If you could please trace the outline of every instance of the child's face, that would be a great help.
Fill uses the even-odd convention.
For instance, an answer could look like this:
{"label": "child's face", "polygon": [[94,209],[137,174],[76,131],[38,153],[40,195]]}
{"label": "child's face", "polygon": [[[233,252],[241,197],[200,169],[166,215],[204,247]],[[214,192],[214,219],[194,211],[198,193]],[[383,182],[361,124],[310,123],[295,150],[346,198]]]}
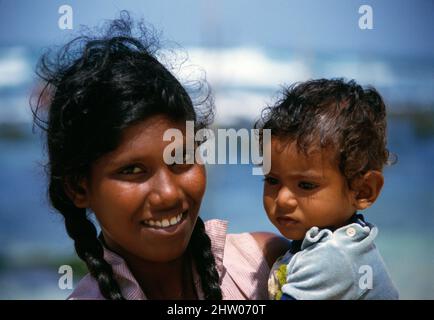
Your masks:
{"label": "child's face", "polygon": [[303,239],[307,230],[314,226],[323,227],[340,227],[347,221],[356,210],[354,203],[354,191],[349,190],[344,176],[340,173],[337,163],[335,164],[333,152],[325,150],[310,152],[307,157],[302,153],[298,152],[294,141],[272,137],[271,142],[271,172],[265,176],[263,201],[265,209],[270,220],[286,238],[294,240]]}
{"label": "child's face", "polygon": [[[170,261],[179,257],[183,254],[188,244],[195,225],[206,184],[206,176],[204,166],[197,164],[167,165],[163,160],[163,150],[172,141],[163,141],[163,133],[170,128],[180,129],[185,134],[185,123],[176,123],[161,115],[157,115],[126,129],[119,147],[111,153],[105,155],[93,165],[90,177],[85,183],[86,195],[84,206],[91,208],[99,222],[106,242],[111,249],[121,254],[149,261],[158,262]],[[170,227],[163,227],[169,222],[175,223],[181,216],[181,221]],[[160,226],[151,224],[160,223]]]}

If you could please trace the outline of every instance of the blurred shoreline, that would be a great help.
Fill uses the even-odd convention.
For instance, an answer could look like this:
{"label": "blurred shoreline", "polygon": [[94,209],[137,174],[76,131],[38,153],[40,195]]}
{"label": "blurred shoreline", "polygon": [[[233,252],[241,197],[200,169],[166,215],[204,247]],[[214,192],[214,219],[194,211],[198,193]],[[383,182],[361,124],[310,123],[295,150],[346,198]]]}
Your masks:
{"label": "blurred shoreline", "polygon": [[[416,136],[422,138],[429,138],[434,136],[434,107],[432,108],[425,106],[413,106],[405,110],[401,107],[395,112],[393,108],[389,108],[387,117],[389,121],[399,120],[409,122]],[[15,142],[33,140],[41,136],[41,129],[34,127],[32,123],[26,121],[20,122],[9,122],[2,119],[0,122],[0,140]],[[252,129],[254,124],[255,119],[242,118],[238,117],[228,124],[213,123],[211,127],[216,128]]]}
{"label": "blurred shoreline", "polygon": [[[279,83],[301,81],[310,78],[341,76],[355,79],[362,84],[373,84],[385,98],[388,109],[388,145],[390,150],[398,155],[398,164],[384,169],[386,183],[381,197],[365,216],[381,230],[377,244],[401,293],[401,298],[416,299],[434,299],[434,250],[429,246],[433,242],[434,218],[434,92],[434,60],[393,56],[373,57],[344,53],[331,55],[306,53],[302,55],[292,52],[242,48],[186,48],[192,62],[203,68],[215,95],[217,116],[212,128],[251,128],[262,107],[272,102]],[[46,192],[46,178],[43,167],[46,157],[41,129],[33,129],[29,98],[35,84],[34,69],[40,49],[20,47],[8,48],[0,46],[0,167],[0,264],[0,299],[64,299],[70,292],[58,289],[58,268],[65,264],[73,266],[75,283],[86,273],[84,265],[75,255],[72,240],[67,237],[61,217],[49,207]],[[278,232],[267,219],[262,207],[262,182],[260,177],[251,176],[251,165],[207,165],[208,182],[206,194],[202,203],[201,214],[205,220],[215,218],[228,220],[230,233],[261,231]]]}

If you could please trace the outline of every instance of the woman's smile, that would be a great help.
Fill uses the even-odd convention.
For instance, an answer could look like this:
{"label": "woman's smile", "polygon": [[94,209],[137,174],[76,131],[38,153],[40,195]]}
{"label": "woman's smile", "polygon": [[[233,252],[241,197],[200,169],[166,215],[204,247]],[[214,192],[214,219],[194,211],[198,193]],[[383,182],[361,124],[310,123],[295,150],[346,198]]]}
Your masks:
{"label": "woman's smile", "polygon": [[178,233],[182,229],[186,227],[186,220],[189,219],[188,210],[182,212],[177,215],[174,215],[165,217],[150,219],[142,220],[140,223],[145,230],[145,232],[151,232],[155,234],[155,236],[163,236],[174,235]]}

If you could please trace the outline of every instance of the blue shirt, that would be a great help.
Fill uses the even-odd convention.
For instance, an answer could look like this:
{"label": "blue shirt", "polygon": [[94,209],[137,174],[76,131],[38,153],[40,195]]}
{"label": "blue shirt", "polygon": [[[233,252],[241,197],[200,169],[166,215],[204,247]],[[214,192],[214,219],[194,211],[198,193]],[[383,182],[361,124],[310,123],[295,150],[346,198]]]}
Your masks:
{"label": "blue shirt", "polygon": [[307,231],[303,241],[293,241],[293,248],[280,258],[276,262],[272,267],[268,283],[270,299],[277,300],[283,299],[312,300],[340,299],[345,300],[368,299],[398,299],[398,292],[391,280],[384,263],[374,243],[378,230],[374,225],[365,222],[362,215],[354,215],[349,224],[335,230],[324,228],[313,227]]}

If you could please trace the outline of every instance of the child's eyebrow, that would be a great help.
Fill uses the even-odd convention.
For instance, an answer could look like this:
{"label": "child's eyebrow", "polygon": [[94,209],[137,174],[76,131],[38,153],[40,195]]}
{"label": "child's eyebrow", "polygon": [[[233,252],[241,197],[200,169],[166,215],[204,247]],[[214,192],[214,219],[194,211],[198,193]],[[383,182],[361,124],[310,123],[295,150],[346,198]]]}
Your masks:
{"label": "child's eyebrow", "polygon": [[301,178],[320,179],[324,179],[325,177],[324,172],[320,172],[315,170],[309,170],[305,171],[297,171],[288,173],[287,176],[291,178]]}
{"label": "child's eyebrow", "polygon": [[317,174],[301,174],[297,175],[294,175],[295,178],[303,178],[318,179],[318,180],[326,178],[323,176],[325,175]]}
{"label": "child's eyebrow", "polygon": [[[285,173],[285,176],[295,179],[296,178],[303,178],[320,179],[324,179],[325,177],[324,173],[322,172],[311,170],[307,170],[309,171],[298,171],[287,173]],[[279,176],[279,175],[272,171],[271,171],[266,175],[269,176]]]}

